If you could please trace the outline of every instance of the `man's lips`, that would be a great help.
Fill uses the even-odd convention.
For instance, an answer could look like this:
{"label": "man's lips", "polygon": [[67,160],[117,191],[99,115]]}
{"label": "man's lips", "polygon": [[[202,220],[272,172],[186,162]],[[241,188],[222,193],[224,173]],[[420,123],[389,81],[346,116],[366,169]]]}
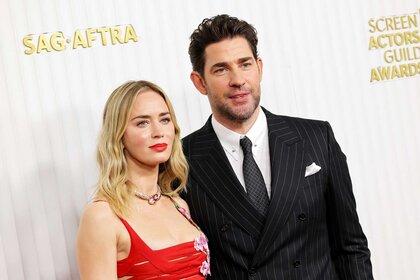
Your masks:
{"label": "man's lips", "polygon": [[248,97],[251,94],[248,92],[237,92],[230,95],[229,94],[229,99],[233,101],[235,103],[242,103],[247,101]]}
{"label": "man's lips", "polygon": [[160,143],[156,144],[152,146],[148,147],[151,149],[159,151],[162,151],[166,149],[168,145],[165,143]]}
{"label": "man's lips", "polygon": [[239,98],[249,95],[250,93],[246,91],[247,92],[236,92],[232,94],[229,95],[229,98]]}

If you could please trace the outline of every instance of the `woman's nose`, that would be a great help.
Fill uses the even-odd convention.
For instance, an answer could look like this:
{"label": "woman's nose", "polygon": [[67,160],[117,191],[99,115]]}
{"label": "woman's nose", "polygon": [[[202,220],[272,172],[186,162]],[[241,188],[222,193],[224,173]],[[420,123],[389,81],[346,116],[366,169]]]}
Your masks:
{"label": "woman's nose", "polygon": [[162,138],[164,135],[163,130],[160,124],[154,124],[153,126],[153,130],[152,137],[155,138]]}
{"label": "woman's nose", "polygon": [[158,130],[159,131],[154,132],[153,135],[154,138],[162,138],[164,135],[162,131]]}

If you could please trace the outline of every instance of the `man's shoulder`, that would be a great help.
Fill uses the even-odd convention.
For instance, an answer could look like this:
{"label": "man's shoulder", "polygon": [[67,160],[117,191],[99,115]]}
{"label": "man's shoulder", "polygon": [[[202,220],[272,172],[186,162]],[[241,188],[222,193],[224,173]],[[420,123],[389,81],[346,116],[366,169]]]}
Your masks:
{"label": "man's shoulder", "polygon": [[191,139],[197,138],[203,128],[199,128],[201,129],[198,129],[183,137],[182,140],[183,144],[185,142],[191,141]]}
{"label": "man's shoulder", "polygon": [[209,121],[207,121],[204,125],[204,126],[199,129],[192,132],[186,136],[181,139],[184,153],[188,156],[188,155],[191,151],[194,145],[199,144],[204,144],[211,138],[212,132],[214,135],[214,132]]}
{"label": "man's shoulder", "polygon": [[264,110],[265,113],[269,124],[272,123],[286,122],[287,123],[289,127],[297,129],[307,128],[314,127],[324,127],[329,124],[328,123],[327,121],[315,119],[305,118],[292,116],[284,115],[279,115],[272,113],[268,110]]}
{"label": "man's shoulder", "polygon": [[182,142],[183,144],[191,142],[195,140],[205,133],[207,130],[206,125],[205,125],[202,127],[201,128],[194,131],[182,138]]}
{"label": "man's shoulder", "polygon": [[324,127],[325,126],[327,122],[322,120],[315,119],[305,118],[290,116],[283,116],[287,122],[295,126],[306,127],[322,126]]}

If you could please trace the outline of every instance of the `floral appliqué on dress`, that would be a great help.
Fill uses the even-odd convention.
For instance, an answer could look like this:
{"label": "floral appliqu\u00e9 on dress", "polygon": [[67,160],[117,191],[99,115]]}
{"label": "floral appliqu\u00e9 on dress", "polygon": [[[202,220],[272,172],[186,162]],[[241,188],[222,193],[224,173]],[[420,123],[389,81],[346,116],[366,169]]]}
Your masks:
{"label": "floral appliqu\u00e9 on dress", "polygon": [[200,271],[204,276],[211,275],[210,268],[210,257],[208,245],[208,240],[206,236],[201,232],[199,237],[195,239],[194,246],[194,248],[198,251],[200,251],[206,254],[207,257],[205,261],[204,260],[201,266]]}
{"label": "floral appliqu\u00e9 on dress", "polygon": [[210,268],[210,254],[208,244],[208,240],[206,236],[191,218],[191,217],[188,211],[182,207],[178,205],[176,205],[177,210],[187,218],[189,222],[195,226],[200,232],[200,236],[195,239],[194,242],[194,248],[198,251],[200,251],[204,253],[207,257],[205,261],[204,260],[200,268],[200,273],[204,276],[211,275]]}

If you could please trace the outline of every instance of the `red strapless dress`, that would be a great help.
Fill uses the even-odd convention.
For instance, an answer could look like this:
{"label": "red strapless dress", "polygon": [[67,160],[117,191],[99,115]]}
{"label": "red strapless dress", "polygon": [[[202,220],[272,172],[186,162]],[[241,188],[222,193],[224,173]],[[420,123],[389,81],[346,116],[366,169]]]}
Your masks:
{"label": "red strapless dress", "polygon": [[119,278],[124,277],[128,277],[128,279],[171,279],[175,280],[186,279],[190,280],[205,279],[206,275],[210,275],[208,242],[206,237],[192,220],[186,210],[178,205],[174,200],[172,200],[180,213],[185,217],[195,226],[199,229],[201,233],[199,237],[192,241],[175,245],[167,248],[156,250],[152,250],[140,237],[124,219],[120,219],[128,231],[131,239],[131,248],[128,257],[117,262],[117,273]]}

